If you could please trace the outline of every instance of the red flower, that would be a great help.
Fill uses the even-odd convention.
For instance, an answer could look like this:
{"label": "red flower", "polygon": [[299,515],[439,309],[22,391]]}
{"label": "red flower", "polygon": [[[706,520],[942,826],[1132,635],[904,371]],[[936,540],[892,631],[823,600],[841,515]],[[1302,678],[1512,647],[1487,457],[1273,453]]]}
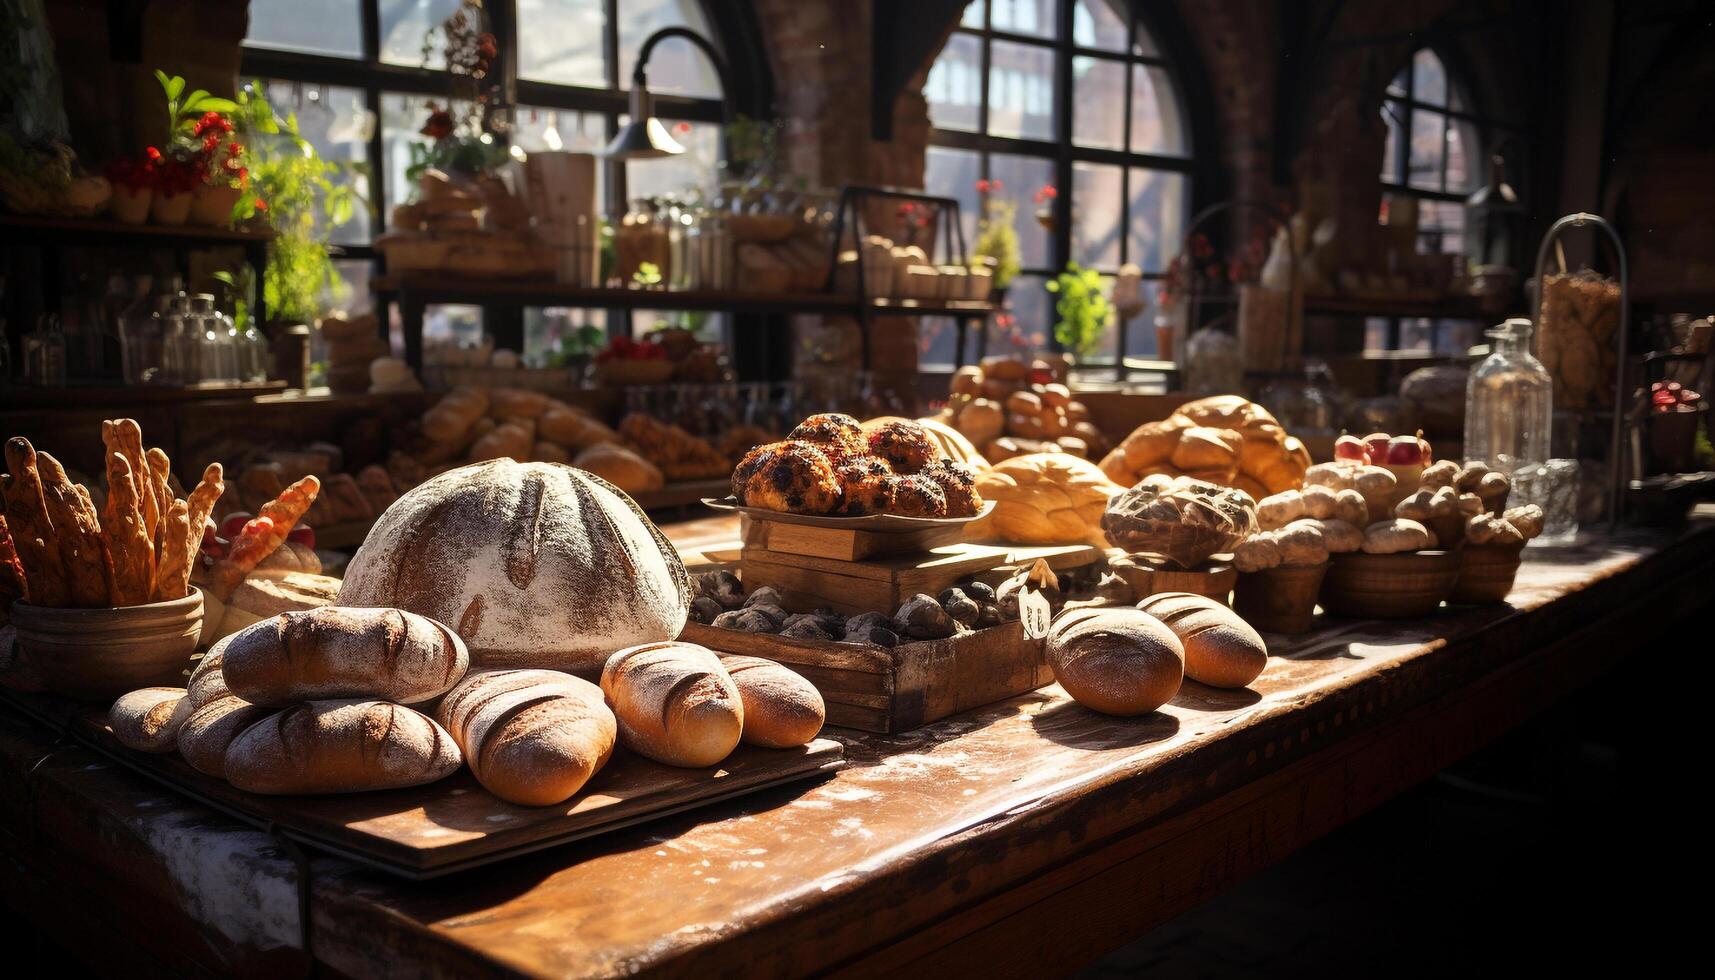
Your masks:
{"label": "red flower", "polygon": [[149,162],[154,163],[159,163],[162,159],[161,151],[157,147],[150,146],[145,149],[145,155]]}
{"label": "red flower", "polygon": [[479,36],[477,47],[479,55],[484,59],[493,59],[497,53],[497,41],[494,35],[490,33],[484,33]]}
{"label": "red flower", "polygon": [[452,135],[454,128],[454,122],[450,113],[442,109],[434,109],[419,132],[424,135],[436,140],[444,139]]}
{"label": "red flower", "polygon": [[1034,197],[1037,204],[1041,205],[1057,197],[1057,189],[1051,184],[1044,184],[1036,193]]}
{"label": "red flower", "polygon": [[681,136],[691,133],[691,125],[687,122],[682,121],[675,124],[673,128],[673,134]]}
{"label": "red flower", "polygon": [[257,213],[264,213],[269,209],[267,204],[262,198],[257,198],[254,203],[254,208]]}
{"label": "red flower", "polygon": [[993,193],[1000,193],[1003,189],[1003,182],[997,178],[990,181],[990,188]]}
{"label": "red flower", "polygon": [[990,181],[983,179],[979,179],[975,186],[979,194],[987,194],[991,189]]}

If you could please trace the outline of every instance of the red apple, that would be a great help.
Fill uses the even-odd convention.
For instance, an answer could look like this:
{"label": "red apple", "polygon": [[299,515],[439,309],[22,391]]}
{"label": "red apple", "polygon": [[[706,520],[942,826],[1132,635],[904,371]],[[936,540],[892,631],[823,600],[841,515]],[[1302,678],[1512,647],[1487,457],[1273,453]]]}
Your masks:
{"label": "red apple", "polygon": [[1376,432],[1365,437],[1363,441],[1367,450],[1370,463],[1379,465],[1387,459],[1389,443],[1392,437],[1388,433]]}
{"label": "red apple", "polygon": [[1417,432],[1416,440],[1421,449],[1421,462],[1426,468],[1434,463],[1434,459],[1432,449],[1430,443],[1424,439],[1420,428]]}
{"label": "red apple", "polygon": [[300,544],[312,550],[316,547],[315,531],[307,525],[299,523],[287,534],[287,540]]}
{"label": "red apple", "polygon": [[1425,444],[1417,436],[1399,436],[1391,439],[1387,445],[1384,459],[1387,466],[1412,464],[1423,465]]}
{"label": "red apple", "polygon": [[1348,460],[1363,464],[1370,462],[1370,458],[1365,443],[1356,437],[1349,434],[1342,434],[1336,441],[1334,445],[1334,459],[1339,460]]}
{"label": "red apple", "polygon": [[230,540],[236,538],[244,525],[254,517],[250,512],[236,511],[227,516],[220,524],[217,531],[217,536]]}

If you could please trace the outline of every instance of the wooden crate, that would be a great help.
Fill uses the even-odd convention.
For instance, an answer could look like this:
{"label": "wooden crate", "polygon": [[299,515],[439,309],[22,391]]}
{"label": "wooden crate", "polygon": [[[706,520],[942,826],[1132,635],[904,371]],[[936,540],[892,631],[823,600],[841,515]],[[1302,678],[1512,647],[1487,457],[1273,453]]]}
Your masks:
{"label": "wooden crate", "polygon": [[1053,682],[1042,640],[1028,640],[1017,622],[945,639],[908,642],[892,648],[795,639],[688,623],[680,638],[721,652],[758,657],[785,664],[815,685],[826,703],[828,724],[884,734],[903,732],[958,713],[1039,688]]}
{"label": "wooden crate", "polygon": [[932,525],[916,531],[898,532],[842,528],[829,528],[778,522],[741,515],[741,538],[743,546],[783,554],[812,556],[836,560],[856,561],[893,556],[919,555],[932,549],[958,542],[965,529],[963,525]]}

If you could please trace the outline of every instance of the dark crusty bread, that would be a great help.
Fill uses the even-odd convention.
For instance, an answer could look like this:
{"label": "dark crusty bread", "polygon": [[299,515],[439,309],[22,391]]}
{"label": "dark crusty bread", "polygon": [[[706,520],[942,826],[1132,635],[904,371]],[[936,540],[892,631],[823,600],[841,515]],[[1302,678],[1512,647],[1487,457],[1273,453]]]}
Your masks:
{"label": "dark crusty bread", "polygon": [[193,670],[187,683],[187,696],[192,711],[230,694],[226,686],[222,669],[225,647],[232,637],[228,636],[220,640],[203,655]]}
{"label": "dark crusty bread", "polygon": [[1185,654],[1184,675],[1200,683],[1221,688],[1244,688],[1264,670],[1268,656],[1265,640],[1234,611],[1216,600],[1191,593],[1171,592],[1153,595],[1138,603],[1138,608],[1162,621],[1179,638]]}
{"label": "dark crusty bread", "polygon": [[814,739],[825,721],[826,709],[819,691],[806,679],[783,665],[762,658],[723,655],[719,659],[738,688],[743,706],[743,742],[773,748],[784,748],[803,745]]}
{"label": "dark crusty bread", "polygon": [[462,762],[459,750],[449,735],[429,717],[402,705],[372,700],[318,700],[290,707],[248,727],[228,748],[224,766],[226,779],[236,788],[258,794],[311,794],[356,792],[416,786],[436,781],[456,771]]}
{"label": "dark crusty bread", "polygon": [[131,691],[117,699],[109,711],[109,724],[114,735],[121,744],[138,751],[154,753],[173,752],[179,730],[192,711],[184,688],[152,687]]}
{"label": "dark crusty bread", "polygon": [[712,766],[726,757],[739,744],[744,722],[742,699],[738,689],[713,652],[696,644],[670,641],[638,645],[615,653],[607,661],[601,675],[601,688],[617,719],[621,743],[645,757],[670,765],[692,767]]}
{"label": "dark crusty bread", "polygon": [[435,620],[397,609],[330,606],[275,616],[246,628],[226,641],[220,670],[230,692],[256,705],[273,706],[308,700],[374,698],[406,705],[436,698],[457,683],[468,667],[469,655],[461,638]]}
{"label": "dark crusty bread", "polygon": [[613,750],[617,733],[616,722],[599,689],[587,681],[560,672],[535,669],[514,669],[471,673],[443,699],[435,717],[456,741],[477,780],[498,798],[521,805],[552,805],[568,799],[605,765]]}
{"label": "dark crusty bread", "polygon": [[196,707],[178,733],[177,746],[181,756],[190,766],[203,774],[224,779],[226,753],[232,742],[250,726],[268,717],[272,712],[228,694]]}
{"label": "dark crusty bread", "polygon": [[1078,702],[1099,712],[1122,716],[1140,715],[1154,710],[1174,697],[1181,685],[1184,671],[1184,651],[1176,635],[1157,619],[1133,607],[1112,608],[1081,608],[1061,613],[1052,623],[1046,642],[1046,657],[1058,683]]}

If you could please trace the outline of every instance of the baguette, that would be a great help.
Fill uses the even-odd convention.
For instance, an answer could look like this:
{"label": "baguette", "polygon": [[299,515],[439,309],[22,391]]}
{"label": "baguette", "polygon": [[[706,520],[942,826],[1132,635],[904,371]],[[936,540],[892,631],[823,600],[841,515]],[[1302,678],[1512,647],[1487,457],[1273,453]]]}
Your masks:
{"label": "baguette", "polygon": [[248,728],[272,714],[268,709],[258,707],[228,694],[194,707],[190,715],[178,732],[177,747],[185,762],[200,773],[217,778],[225,778],[225,758],[230,745]]}
{"label": "baguette", "polygon": [[808,680],[783,665],[762,658],[739,656],[721,656],[720,660],[740,692],[744,715],[742,739],[745,743],[772,748],[787,748],[807,744],[819,733],[825,720],[826,710],[822,695]]}
{"label": "baguette", "polygon": [[5,445],[6,460],[10,475],[4,490],[7,519],[27,584],[29,601],[36,606],[64,607],[71,598],[70,582],[58,547],[54,529],[46,504],[35,450],[27,439],[13,436]]}
{"label": "baguette", "polygon": [[537,806],[558,804],[579,791],[609,760],[616,740],[617,724],[598,687],[574,676],[550,670],[510,669],[475,673],[465,678],[442,701],[435,717],[458,745],[477,780],[492,794],[510,803]]}
{"label": "baguette", "polygon": [[350,698],[373,698],[407,704],[430,700],[453,688],[469,667],[469,654],[461,638],[433,619],[396,609],[326,606],[315,609],[284,613],[250,625],[224,641],[222,676],[232,693],[256,705],[273,706],[299,701]]}
{"label": "baguette", "polygon": [[227,748],[223,774],[234,787],[252,793],[273,795],[360,792],[425,785],[451,775],[462,764],[459,750],[449,735],[429,717],[401,705],[372,700],[315,700],[280,711],[245,729]]}
{"label": "baguette", "polygon": [[117,699],[109,711],[109,724],[116,739],[128,748],[147,753],[166,753],[174,750],[180,730],[191,714],[192,707],[185,688],[151,687],[132,691]]}
{"label": "baguette", "polygon": [[[134,419],[119,419],[103,423],[103,440],[108,452],[117,452],[125,458],[137,490],[139,510],[152,554],[160,516],[159,500],[154,491],[152,474],[146,458],[139,424]],[[153,570],[153,559],[149,567]]]}
{"label": "baguette", "polygon": [[154,557],[141,508],[141,494],[127,458],[121,452],[111,452],[107,458],[109,491],[101,524],[105,547],[111,564],[111,601],[114,606],[131,606],[149,602],[154,574]]}
{"label": "baguette", "polygon": [[618,722],[620,740],[629,748],[646,757],[668,765],[697,768],[715,765],[731,753],[741,738],[744,720],[742,698],[735,684],[713,652],[695,644],[668,641],[643,644],[614,653],[605,663],[600,686]]}

